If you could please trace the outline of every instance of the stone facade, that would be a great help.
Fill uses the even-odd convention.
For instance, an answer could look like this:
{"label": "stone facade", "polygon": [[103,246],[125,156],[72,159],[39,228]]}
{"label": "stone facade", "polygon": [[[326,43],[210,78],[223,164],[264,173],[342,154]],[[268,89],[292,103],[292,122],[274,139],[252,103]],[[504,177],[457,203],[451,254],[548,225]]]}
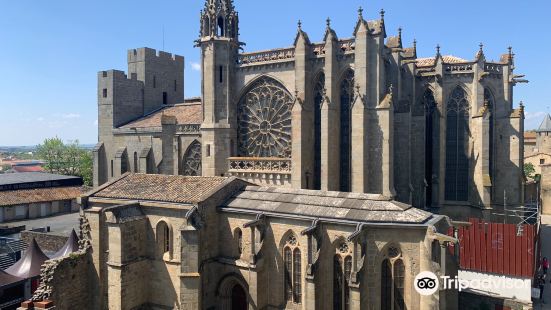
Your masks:
{"label": "stone facade", "polygon": [[[126,174],[81,198],[90,227],[94,274],[89,277],[91,309],[346,309],[376,309],[380,309],[385,300],[404,304],[406,309],[457,309],[457,297],[443,292],[430,296],[422,296],[413,289],[413,280],[420,271],[430,270],[438,274],[453,275],[456,264],[445,245],[457,241],[446,235],[452,224],[446,217],[429,213],[378,195],[257,187],[237,178],[162,176]],[[384,282],[400,288],[383,292]],[[159,191],[148,184],[154,184],[165,190]]]}
{"label": "stone facade", "polygon": [[[202,88],[200,120],[173,120],[167,106],[183,101],[182,80],[183,58],[147,49],[129,50],[129,73],[106,71],[99,73],[99,143],[94,152],[94,186],[99,185],[128,171],[170,174],[185,174],[182,166],[197,164],[197,158],[189,154],[200,155],[201,174],[205,176],[234,175],[261,185],[383,194],[414,206],[439,211],[459,218],[491,216],[493,209],[503,208],[504,200],[511,209],[522,204],[524,111],[522,105],[515,109],[513,101],[513,85],[525,81],[514,73],[514,56],[511,49],[496,62],[487,60],[481,45],[473,60],[441,55],[439,46],[434,57],[418,58],[415,41],[409,48],[403,45],[400,30],[396,36],[388,36],[383,11],[378,19],[366,21],[360,9],[352,38],[339,38],[328,20],[323,42],[313,43],[299,25],[293,46],[259,52],[240,53],[239,18],[232,1],[207,0],[200,19],[200,37],[196,42],[201,52]],[[151,113],[164,116],[155,124],[142,128],[124,125],[151,116]],[[175,82],[178,86],[176,93],[169,89],[169,100],[163,103],[162,93]],[[159,81],[156,90],[151,83],[155,78]],[[179,130],[190,125],[194,131]],[[191,152],[198,144],[201,152]]]}

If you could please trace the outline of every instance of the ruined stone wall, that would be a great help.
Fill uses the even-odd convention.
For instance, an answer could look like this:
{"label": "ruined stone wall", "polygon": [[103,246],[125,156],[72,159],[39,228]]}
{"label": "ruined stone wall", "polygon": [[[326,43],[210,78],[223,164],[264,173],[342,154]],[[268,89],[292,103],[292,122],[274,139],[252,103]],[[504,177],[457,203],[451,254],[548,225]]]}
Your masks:
{"label": "ruined stone wall", "polygon": [[92,296],[89,290],[89,284],[93,273],[91,271],[92,266],[91,257],[88,253],[73,253],[66,257],[56,260],[48,261],[45,266],[53,269],[51,282],[52,290],[51,299],[55,302],[56,310],[85,309],[90,309],[90,300]]}

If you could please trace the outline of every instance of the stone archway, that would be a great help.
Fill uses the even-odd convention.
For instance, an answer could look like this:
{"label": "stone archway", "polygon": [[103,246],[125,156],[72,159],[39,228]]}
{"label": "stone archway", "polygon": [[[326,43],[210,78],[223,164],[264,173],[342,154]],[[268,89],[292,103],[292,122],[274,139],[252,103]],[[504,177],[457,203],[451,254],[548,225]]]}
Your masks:
{"label": "stone archway", "polygon": [[245,310],[248,308],[247,295],[245,291],[241,285],[237,283],[235,283],[231,291],[231,310]]}
{"label": "stone archway", "polygon": [[238,274],[233,273],[223,277],[218,286],[217,294],[218,296],[218,304],[220,307],[220,309],[231,310],[245,310],[249,308],[249,304],[251,300],[248,291],[248,286],[245,280]]}

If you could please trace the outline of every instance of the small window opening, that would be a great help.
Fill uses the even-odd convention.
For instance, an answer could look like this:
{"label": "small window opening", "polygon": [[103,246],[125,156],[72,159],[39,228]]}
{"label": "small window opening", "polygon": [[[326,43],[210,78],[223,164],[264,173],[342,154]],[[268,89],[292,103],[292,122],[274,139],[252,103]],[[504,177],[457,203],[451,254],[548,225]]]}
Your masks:
{"label": "small window opening", "polygon": [[224,19],[221,17],[219,17],[217,22],[218,26],[218,31],[217,35],[220,36],[224,36]]}
{"label": "small window opening", "polygon": [[105,87],[103,90],[103,98],[106,98],[107,96],[107,90]]}
{"label": "small window opening", "polygon": [[111,166],[110,164],[111,168],[111,177],[115,176],[114,175],[114,164],[112,159],[111,162]]}
{"label": "small window opening", "polygon": [[206,156],[209,157],[211,156],[211,149],[210,144],[207,144],[206,147]]}
{"label": "small window opening", "polygon": [[222,83],[223,81],[223,66],[219,66],[219,82]]}
{"label": "small window opening", "polygon": [[163,92],[163,104],[166,105],[168,100],[167,99],[167,92]]}
{"label": "small window opening", "polygon": [[153,88],[156,88],[156,76],[153,76]]}
{"label": "small window opening", "polygon": [[178,81],[174,80],[174,90],[176,93],[177,89],[177,82]]}
{"label": "small window opening", "polygon": [[545,164],[545,159],[540,159],[540,163],[541,165]]}

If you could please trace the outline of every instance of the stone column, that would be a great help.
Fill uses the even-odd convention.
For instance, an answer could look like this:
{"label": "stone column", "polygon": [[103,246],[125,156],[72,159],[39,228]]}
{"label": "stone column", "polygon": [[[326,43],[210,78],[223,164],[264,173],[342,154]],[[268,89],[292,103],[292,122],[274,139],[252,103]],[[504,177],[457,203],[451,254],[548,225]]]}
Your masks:
{"label": "stone column", "polygon": [[339,108],[340,104],[339,95],[339,86],[340,78],[338,74],[339,65],[337,60],[338,46],[338,39],[332,29],[328,27],[326,31],[325,40],[325,66],[324,70],[325,76],[325,97],[322,101],[321,114],[321,190],[339,190],[340,185],[339,170],[340,131]]}
{"label": "stone column", "polygon": [[181,283],[180,302],[182,309],[201,309],[201,276],[199,272],[200,259],[199,250],[199,232],[191,225],[187,225],[181,229],[181,272],[180,279]]}
{"label": "stone column", "polygon": [[311,45],[306,34],[299,28],[295,42],[295,101],[292,111],[292,168],[291,182],[293,187],[298,188],[312,188],[313,183],[312,179],[313,171],[313,153],[314,141],[312,97],[309,83],[310,79],[310,69],[309,58],[311,54]]}
{"label": "stone column", "polygon": [[370,40],[369,27],[362,17],[358,22],[355,35],[356,40],[355,55],[355,68],[354,79],[357,87],[355,95],[355,99],[352,104],[351,119],[351,152],[353,155],[351,158],[351,190],[354,192],[367,192],[368,179],[367,176],[369,172],[367,167],[368,159],[368,142],[369,138],[366,124],[368,117],[367,105],[368,83],[368,71]]}

